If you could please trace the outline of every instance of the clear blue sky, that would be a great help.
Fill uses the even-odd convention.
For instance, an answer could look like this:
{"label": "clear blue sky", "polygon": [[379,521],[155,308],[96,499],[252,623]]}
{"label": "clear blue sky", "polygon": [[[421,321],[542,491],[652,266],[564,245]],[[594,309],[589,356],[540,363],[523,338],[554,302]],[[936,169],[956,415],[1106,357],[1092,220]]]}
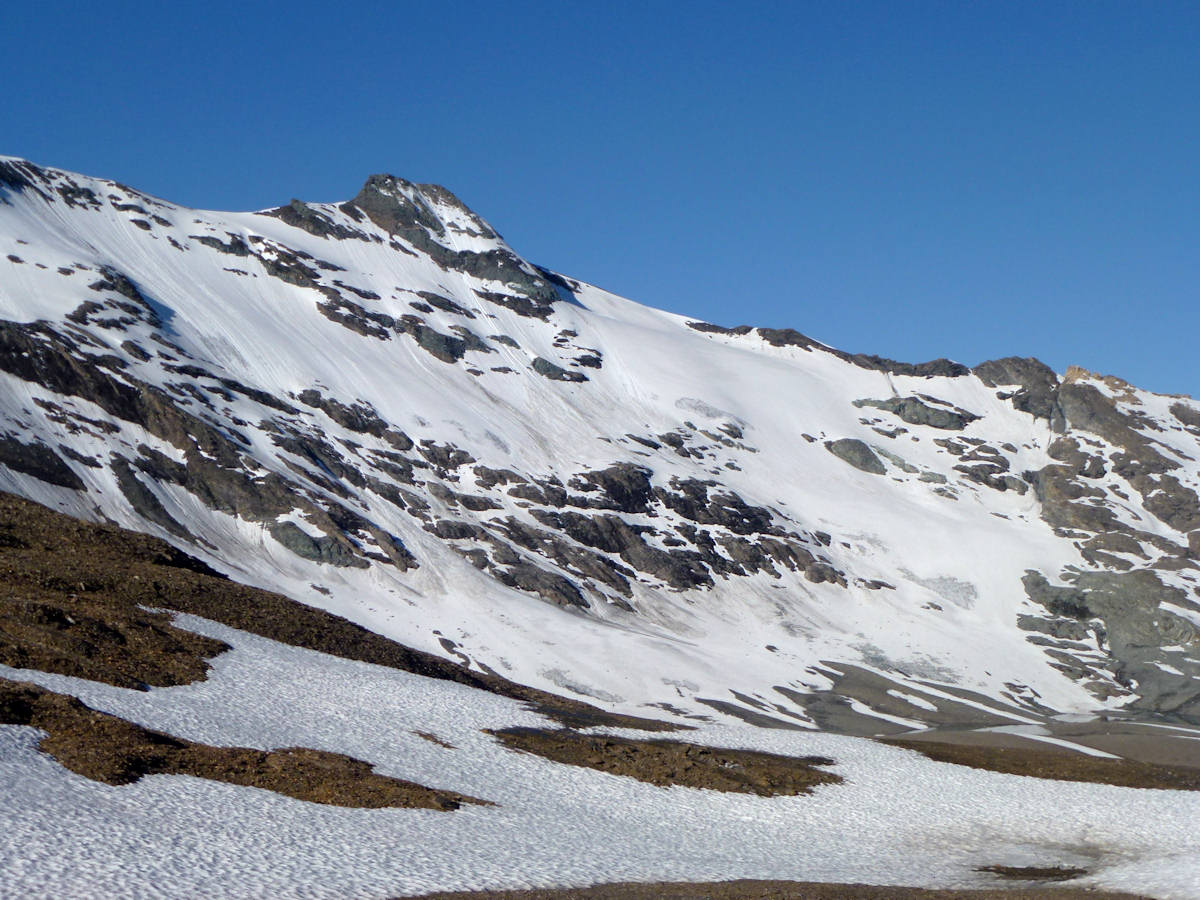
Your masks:
{"label": "clear blue sky", "polygon": [[249,209],[300,199],[345,200],[374,171],[445,184],[494,224],[527,258],[652,305],[721,323],[790,326],[846,349],[916,361],[946,355],[970,364],[1001,355],[1037,355],[1059,370],[1074,362],[1160,391],[1200,393],[1200,4],[1160,2],[848,2],[790,3],[622,2],[61,3],[8,3],[0,19],[0,152],[115,179],[176,201],[206,208]]}

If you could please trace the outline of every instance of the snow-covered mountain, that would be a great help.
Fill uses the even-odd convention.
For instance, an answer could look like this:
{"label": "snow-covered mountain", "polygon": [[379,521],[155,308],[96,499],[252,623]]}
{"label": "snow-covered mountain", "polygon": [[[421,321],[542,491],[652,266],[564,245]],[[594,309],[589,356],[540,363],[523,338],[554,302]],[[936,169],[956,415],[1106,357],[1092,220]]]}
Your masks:
{"label": "snow-covered mountain", "polygon": [[111,182],[0,157],[0,487],[71,514],[156,534],[235,578],[337,613],[379,634],[522,683],[645,716],[724,718],[873,734],[937,725],[991,725],[1117,710],[1168,715],[1200,725],[1200,404],[1074,369],[1061,376],[1034,359],[1006,358],[970,368],[943,359],[917,365],[835,350],[790,329],[720,327],[651,309],[529,263],[445,188],[374,175],[348,203],[292,203],[252,214],[189,210]]}

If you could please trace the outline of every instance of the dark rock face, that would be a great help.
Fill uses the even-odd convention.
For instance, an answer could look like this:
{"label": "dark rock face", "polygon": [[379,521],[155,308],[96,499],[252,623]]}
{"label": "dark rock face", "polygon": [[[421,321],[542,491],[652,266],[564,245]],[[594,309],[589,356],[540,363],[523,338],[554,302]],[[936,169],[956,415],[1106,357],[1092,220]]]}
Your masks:
{"label": "dark rock face", "polygon": [[274,216],[291,225],[318,237],[340,240],[352,239],[369,240],[366,234],[360,230],[348,227],[335,221],[330,217],[314,209],[297,199],[293,199],[288,205],[267,211],[265,214]]}
{"label": "dark rock face", "polygon": [[518,563],[510,568],[497,570],[495,576],[504,584],[537,594],[547,601],[556,605],[587,608],[589,604],[574,584],[565,577],[528,563]]}
{"label": "dark rock face", "polygon": [[691,321],[686,324],[694,330],[704,333],[734,336],[742,336],[755,332],[767,343],[777,347],[796,347],[800,349],[826,352],[862,368],[891,374],[921,377],[960,377],[971,373],[967,367],[944,358],[917,364],[900,362],[871,354],[853,354],[827,346],[791,328],[767,328],[744,325],[730,328],[699,321]]}
{"label": "dark rock face", "polygon": [[[1165,585],[1153,571],[1142,569],[1125,572],[1078,572],[1068,576],[1072,584],[1054,587],[1040,573],[1029,572],[1023,580],[1028,597],[1062,621],[1075,621],[1084,629],[1027,620],[1022,626],[1060,636],[1076,644],[1075,653],[1058,652],[1059,666],[1071,677],[1087,680],[1099,674],[1114,678],[1127,695],[1136,691],[1133,707],[1168,713],[1194,723],[1200,723],[1200,663],[1194,657],[1200,645],[1200,628],[1168,609],[1168,605],[1200,612],[1200,606],[1189,599],[1181,589]],[[1108,657],[1099,665],[1076,649],[1078,642],[1091,636]]]}
{"label": "dark rock face", "polygon": [[926,404],[915,396],[890,398],[885,400],[865,399],[853,401],[856,407],[870,407],[890,412],[908,424],[929,426],[937,429],[962,431],[970,422],[977,420],[979,417],[963,410],[936,407]]}
{"label": "dark rock face", "polygon": [[1192,429],[1200,429],[1200,409],[1182,402],[1175,402],[1170,407],[1170,412],[1179,422]]}
{"label": "dark rock face", "polygon": [[875,355],[861,354],[843,354],[839,352],[836,355],[863,368],[886,372],[890,374],[928,378],[937,377],[963,377],[971,371],[965,366],[945,358],[940,358],[926,362],[916,364],[900,362]]}
{"label": "dark rock face", "polygon": [[1051,422],[1052,427],[1059,431],[1063,428],[1062,414],[1057,405],[1058,376],[1048,366],[1034,358],[1007,357],[982,363],[972,370],[983,383],[991,387],[1018,385],[1020,389],[1010,397],[1014,408]]}
{"label": "dark rock face", "polygon": [[872,474],[885,474],[886,468],[882,462],[865,442],[858,439],[847,438],[825,442],[826,449],[831,453],[859,470]]}
{"label": "dark rock face", "polygon": [[475,318],[475,314],[451,300],[435,293],[424,291],[418,291],[418,295],[431,307],[466,317],[467,318]]}
{"label": "dark rock face", "polygon": [[588,381],[587,376],[580,372],[571,372],[541,357],[536,357],[531,364],[532,369],[540,375],[551,380],[578,383]]}
{"label": "dark rock face", "polygon": [[619,463],[605,469],[582,474],[583,480],[599,488],[614,509],[627,513],[642,513],[648,511],[653,494],[650,482],[651,470],[628,463]]}
{"label": "dark rock face", "polygon": [[445,189],[435,185],[416,185],[389,175],[372,175],[348,206],[361,211],[376,225],[390,235],[401,238],[419,251],[428,255],[440,266],[489,281],[496,281],[513,288],[517,295],[484,293],[485,299],[493,299],[525,315],[546,319],[559,298],[557,291],[540,273],[527,266],[511,251],[499,248],[482,251],[452,250],[439,240],[446,235],[446,226],[423,198],[435,199],[464,211],[472,218],[475,234],[496,239],[496,234]]}
{"label": "dark rock face", "polygon": [[344,542],[337,541],[327,536],[313,537],[294,523],[286,521],[281,523],[274,523],[268,528],[273,538],[289,550],[303,558],[336,566],[351,566],[365,568],[369,563],[349,550]]}
{"label": "dark rock face", "polygon": [[14,438],[0,437],[0,464],[14,470],[51,484],[76,490],[83,490],[86,486],[71,467],[51,448],[39,442],[26,444]]}
{"label": "dark rock face", "polygon": [[[187,530],[168,513],[152,489],[136,473],[183,487],[212,509],[252,521],[267,523],[295,509],[306,513],[344,551],[357,556],[356,540],[345,536],[326,510],[313,502],[303,489],[278,475],[250,476],[242,448],[246,438],[219,429],[183,409],[168,392],[120,374],[125,365],[118,358],[87,353],[83,346],[43,325],[0,322],[0,370],[67,396],[91,401],[110,415],[133,424],[180,449],[186,461],[179,464],[145,448],[135,462],[115,454],[110,464],[122,493],[137,512],[182,539],[191,540]],[[353,466],[345,465],[340,454],[318,439],[295,432],[275,434],[275,444],[312,463],[313,469],[300,472],[336,493],[347,493],[326,475],[365,487],[365,479]],[[16,453],[14,459],[21,465],[40,466],[46,476],[84,486],[64,462],[60,469],[50,458],[36,451]],[[342,558],[340,552],[329,547],[314,549],[284,529],[285,546],[316,554],[324,562]],[[390,559],[404,546],[390,535],[383,555]],[[269,409],[294,409],[276,398],[270,398]],[[365,530],[367,523],[355,523],[355,530]],[[252,399],[260,393],[247,389]]]}

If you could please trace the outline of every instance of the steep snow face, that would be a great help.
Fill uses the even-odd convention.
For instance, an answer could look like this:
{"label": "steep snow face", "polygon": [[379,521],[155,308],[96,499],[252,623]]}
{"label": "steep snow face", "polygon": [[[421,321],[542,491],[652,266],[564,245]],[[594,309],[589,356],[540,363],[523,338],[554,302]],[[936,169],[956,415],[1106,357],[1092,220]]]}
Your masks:
{"label": "steep snow face", "polygon": [[373,175],[351,202],[291,205],[253,214],[188,210],[115,184],[0,157],[0,486],[74,514],[156,533],[236,577],[336,612],[390,637],[545,689],[582,695],[624,709],[873,733],[950,723],[995,725],[1132,705],[1200,721],[1200,613],[1194,557],[1200,550],[1199,407],[1075,370],[1063,380],[1035,360],[1003,359],[970,370],[944,360],[914,366],[835,350],[788,329],[720,328],[648,308],[530,264],[446,189]]}

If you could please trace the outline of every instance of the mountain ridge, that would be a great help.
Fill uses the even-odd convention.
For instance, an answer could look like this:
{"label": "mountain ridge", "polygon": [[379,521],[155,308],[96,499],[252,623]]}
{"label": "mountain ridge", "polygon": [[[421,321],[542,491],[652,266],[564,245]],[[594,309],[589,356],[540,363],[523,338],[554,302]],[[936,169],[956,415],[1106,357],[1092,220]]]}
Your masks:
{"label": "mountain ridge", "polygon": [[379,174],[343,204],[292,203],[251,214],[188,210],[117,184],[0,158],[0,413],[0,487],[76,514],[164,536],[226,571],[471,667],[629,712],[679,718],[733,716],[759,724],[882,734],[931,725],[1045,722],[1060,714],[1154,714],[1200,724],[1200,592],[1194,572],[1200,548],[1199,408],[1073,368],[1061,378],[1039,361],[1012,357],[969,367],[943,359],[915,365],[834,349],[791,329],[716,326],[649,309],[527,262],[449,190]]}

